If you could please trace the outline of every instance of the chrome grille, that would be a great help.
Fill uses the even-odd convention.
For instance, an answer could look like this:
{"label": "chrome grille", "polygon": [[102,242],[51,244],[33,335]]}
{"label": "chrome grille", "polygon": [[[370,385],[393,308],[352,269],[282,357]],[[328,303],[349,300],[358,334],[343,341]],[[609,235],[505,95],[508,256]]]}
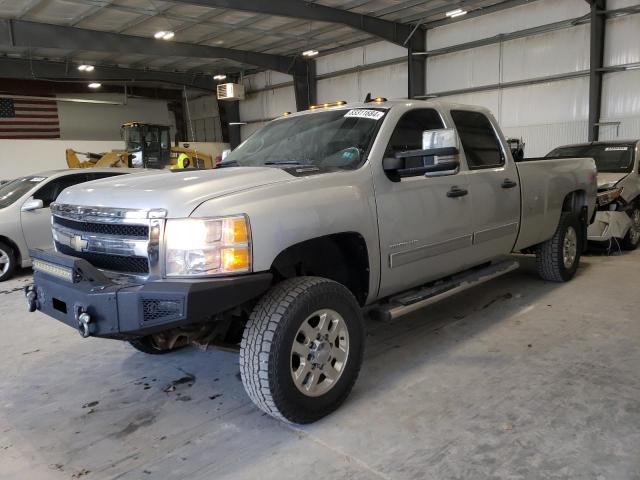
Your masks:
{"label": "chrome grille", "polygon": [[99,207],[82,207],[67,205],[53,204],[51,208],[52,212],[52,226],[55,248],[61,253],[85,259],[99,269],[121,273],[147,277],[160,277],[159,254],[160,237],[164,220],[156,217],[162,216],[163,211],[103,208]]}
{"label": "chrome grille", "polygon": [[149,232],[148,226],[144,225],[117,224],[109,223],[105,224],[101,223],[96,223],[82,222],[54,216],[54,224],[69,228],[78,231],[90,233],[102,234],[138,238],[148,238]]}

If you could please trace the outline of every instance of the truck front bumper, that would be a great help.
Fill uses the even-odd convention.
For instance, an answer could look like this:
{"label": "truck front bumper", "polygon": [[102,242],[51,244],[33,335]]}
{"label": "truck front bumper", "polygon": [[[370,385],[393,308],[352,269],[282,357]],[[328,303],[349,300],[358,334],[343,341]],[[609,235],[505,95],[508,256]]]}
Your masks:
{"label": "truck front bumper", "polygon": [[76,329],[84,336],[127,339],[151,334],[178,327],[210,321],[216,314],[230,310],[259,296],[270,287],[272,278],[271,273],[260,273],[211,279],[193,280],[152,281],[147,283],[126,277],[110,278],[84,260],[51,251],[30,250],[34,265],[34,284],[25,290],[30,311],[38,310]]}
{"label": "truck front bumper", "polygon": [[624,238],[631,227],[631,219],[627,213],[623,211],[602,211],[598,210],[596,214],[595,221],[589,226],[587,234],[589,241],[598,242],[607,242],[614,238]]}

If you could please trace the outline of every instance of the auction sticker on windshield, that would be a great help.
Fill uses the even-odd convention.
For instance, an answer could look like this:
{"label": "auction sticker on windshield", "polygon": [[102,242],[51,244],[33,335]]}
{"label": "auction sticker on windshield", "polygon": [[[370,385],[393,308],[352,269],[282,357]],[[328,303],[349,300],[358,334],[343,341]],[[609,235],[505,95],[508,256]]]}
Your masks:
{"label": "auction sticker on windshield", "polygon": [[380,119],[384,116],[385,112],[375,110],[367,109],[355,109],[347,112],[344,117],[347,118],[362,118],[376,120],[376,121]]}

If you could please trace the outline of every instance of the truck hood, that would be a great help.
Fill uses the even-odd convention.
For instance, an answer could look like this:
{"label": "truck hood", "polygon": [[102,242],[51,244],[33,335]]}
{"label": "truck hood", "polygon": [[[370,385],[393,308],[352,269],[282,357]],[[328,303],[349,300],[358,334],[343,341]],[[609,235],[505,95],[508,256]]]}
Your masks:
{"label": "truck hood", "polygon": [[222,169],[178,172],[160,171],[120,176],[86,183],[65,189],[55,202],[64,204],[97,207],[140,209],[166,209],[169,217],[178,218],[188,217],[202,202],[244,190],[296,180],[296,178],[279,168],[269,167],[234,167]]}
{"label": "truck hood", "polygon": [[629,173],[607,173],[603,172],[597,174],[597,184],[599,189],[612,188],[621,180],[626,177]]}

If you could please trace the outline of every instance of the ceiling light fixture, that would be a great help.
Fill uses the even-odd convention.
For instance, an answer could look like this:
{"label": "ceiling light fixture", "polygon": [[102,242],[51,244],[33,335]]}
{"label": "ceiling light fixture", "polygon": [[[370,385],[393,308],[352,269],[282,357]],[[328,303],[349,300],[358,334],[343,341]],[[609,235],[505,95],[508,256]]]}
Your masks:
{"label": "ceiling light fixture", "polygon": [[102,85],[100,83],[94,82],[89,84],[88,87],[92,89],[97,89],[101,87]]}
{"label": "ceiling light fixture", "polygon": [[227,77],[227,76],[223,74],[218,74],[220,75],[216,75],[213,77],[215,81],[216,80],[221,81],[226,79]]}
{"label": "ceiling light fixture", "polygon": [[175,35],[176,34],[172,31],[159,31],[154,34],[154,38],[158,39],[169,40],[173,39]]}
{"label": "ceiling light fixture", "polygon": [[247,122],[229,122],[228,126],[240,126],[247,125]]}
{"label": "ceiling light fixture", "polygon": [[446,12],[446,16],[451,18],[455,18],[461,16],[466,15],[468,12],[465,10],[459,8],[448,12]]}
{"label": "ceiling light fixture", "polygon": [[311,49],[312,50],[309,50],[302,52],[302,55],[307,57],[311,57],[315,56],[319,54],[319,52],[320,51]]}
{"label": "ceiling light fixture", "polygon": [[94,70],[94,66],[90,65],[83,64],[78,66],[78,70],[87,72],[91,72]]}

